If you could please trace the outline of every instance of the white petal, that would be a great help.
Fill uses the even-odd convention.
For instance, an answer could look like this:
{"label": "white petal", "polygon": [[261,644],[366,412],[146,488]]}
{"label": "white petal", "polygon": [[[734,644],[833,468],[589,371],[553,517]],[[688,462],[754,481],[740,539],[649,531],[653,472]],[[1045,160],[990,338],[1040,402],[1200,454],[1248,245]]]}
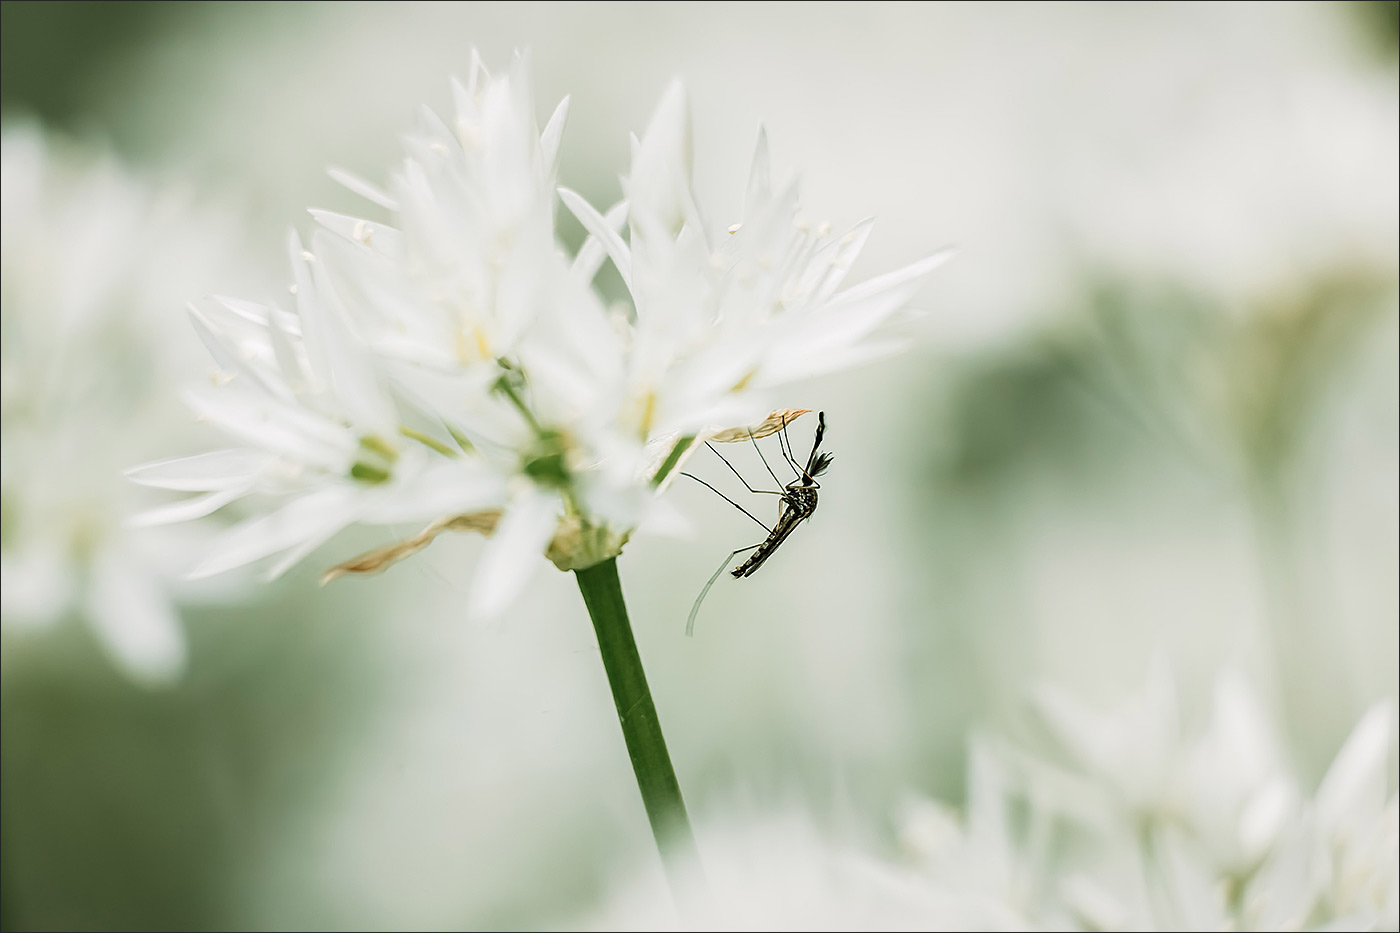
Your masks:
{"label": "white petal", "polygon": [[823,255],[822,260],[830,267],[815,290],[814,301],[824,301],[832,295],[843,280],[866,243],[875,223],[871,217],[856,225],[853,229],[836,241],[829,255]]}
{"label": "white petal", "polygon": [[0,617],[6,626],[22,629],[41,629],[53,624],[70,604],[75,594],[76,583],[71,565],[59,546],[30,546],[16,554],[12,551],[0,556]]}
{"label": "white petal", "polygon": [[[590,234],[580,248],[571,267],[571,274],[577,281],[585,283],[592,282],[607,255],[607,249],[599,238]],[[603,219],[609,229],[619,233],[627,218],[628,204],[624,198],[618,202],[603,215]]]}
{"label": "white petal", "polygon": [[504,504],[504,482],[499,474],[480,464],[459,459],[436,463],[421,472],[405,478],[400,489],[393,490],[391,494],[365,511],[362,520],[368,523],[381,524],[429,521],[447,515],[475,512]]}
{"label": "white petal", "polygon": [[651,221],[657,222],[674,234],[686,220],[688,211],[684,202],[691,186],[693,158],[691,120],[687,94],[680,81],[672,81],[665,90],[636,148],[628,182],[629,195],[635,207]]}
{"label": "white petal", "polygon": [[334,180],[352,192],[390,211],[398,212],[399,208],[399,202],[385,191],[358,175],[342,168],[332,166],[327,169],[328,175]]}
{"label": "white petal", "polygon": [[271,306],[264,306],[254,302],[226,296],[214,295],[208,299],[230,312],[236,317],[259,327],[268,327],[270,323],[276,322],[282,329],[296,336],[300,335],[299,324],[294,315]]}
{"label": "white petal", "polygon": [[231,344],[226,336],[216,331],[195,304],[188,304],[187,311],[197,335],[218,366],[223,370],[230,371],[239,368],[239,354],[236,347]]}
{"label": "white petal", "polygon": [[181,392],[184,402],[199,415],[234,437],[307,465],[312,465],[334,472],[347,469],[357,441],[347,429],[318,416],[306,409],[259,393],[236,391],[237,386],[227,386],[217,390],[204,386],[190,386]]}
{"label": "white petal", "polygon": [[397,258],[403,254],[403,233],[391,226],[322,209],[309,209],[308,212],[320,226],[348,242],[361,246],[365,246],[382,255]]}
{"label": "white petal", "polygon": [[269,395],[289,401],[293,399],[293,394],[279,374],[256,364],[257,352],[262,349],[261,333],[256,343],[246,342],[240,347],[231,337],[215,328],[203,311],[191,304],[187,309],[194,329],[221,369],[229,373],[239,374],[256,385],[258,389]]}
{"label": "white petal", "polygon": [[761,211],[771,197],[771,191],[769,146],[765,127],[760,128],[752,160],[744,203],[743,220],[747,224]]}
{"label": "white petal", "polygon": [[244,448],[214,451],[189,457],[158,461],[131,468],[125,472],[126,477],[139,485],[178,491],[210,491],[240,487],[257,477],[273,460],[266,453]]}
{"label": "white petal", "polygon": [[541,135],[540,145],[545,170],[552,178],[556,172],[559,149],[570,103],[569,97],[565,96],[560,102],[548,121]]}
{"label": "white petal", "polygon": [[191,579],[211,576],[252,562],[308,541],[321,539],[358,520],[358,511],[352,508],[355,496],[350,488],[341,486],[318,491],[293,501],[276,512],[244,522],[223,532],[216,537],[205,560],[190,573]]}
{"label": "white petal", "polygon": [[318,325],[326,345],[326,358],[329,368],[329,384],[337,400],[344,406],[343,410],[361,429],[378,431],[385,436],[391,436],[396,430],[397,418],[393,408],[381,386],[379,374],[367,349],[359,343],[346,326],[347,316],[325,266],[319,263],[311,270],[320,301],[313,303],[313,314],[322,315]]}
{"label": "white petal", "polygon": [[1394,716],[1390,702],[1382,701],[1371,706],[1362,717],[1335,758],[1317,791],[1316,804],[1319,825],[1334,832],[1366,820],[1378,818],[1385,804],[1387,765],[1390,749],[1395,740]]}
{"label": "white petal", "polygon": [[128,527],[138,528],[168,524],[192,520],[208,515],[250,491],[251,486],[243,486],[210,492],[204,495],[189,498],[147,510],[132,516],[127,522]]}
{"label": "white petal", "polygon": [[612,260],[624,282],[631,289],[631,261],[629,249],[617,231],[580,195],[569,189],[560,187],[558,191],[562,201],[590,235],[598,240]]}
{"label": "white petal", "polygon": [[519,594],[532,574],[540,568],[543,553],[558,524],[558,500],[537,491],[530,491],[510,508],[487,545],[480,559],[469,599],[469,613],[477,619],[486,620],[499,615]]}
{"label": "white petal", "polygon": [[912,285],[916,287],[919,280],[949,260],[957,251],[952,248],[944,248],[917,262],[869,280],[848,289],[837,296],[837,300],[844,299],[854,302],[870,300],[892,293],[906,295],[912,293],[913,289],[906,287]]}
{"label": "white petal", "polygon": [[182,675],[187,661],[187,648],[179,617],[167,593],[151,571],[112,548],[100,555],[94,564],[86,601],[87,615],[103,647],[117,664],[136,680],[151,685],[167,684]]}
{"label": "white petal", "polygon": [[695,534],[695,527],[692,521],[667,498],[653,500],[635,533],[644,536],[680,538],[693,538]]}

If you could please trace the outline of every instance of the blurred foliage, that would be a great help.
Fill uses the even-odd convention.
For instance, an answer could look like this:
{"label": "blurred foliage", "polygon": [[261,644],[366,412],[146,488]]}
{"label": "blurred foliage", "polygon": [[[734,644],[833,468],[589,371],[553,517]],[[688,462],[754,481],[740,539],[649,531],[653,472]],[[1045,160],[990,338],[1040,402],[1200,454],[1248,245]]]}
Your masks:
{"label": "blurred foliage", "polygon": [[381,703],[365,642],[371,613],[344,614],[308,605],[323,594],[298,588],[312,595],[271,612],[259,607],[187,611],[194,666],[185,680],[171,690],[137,691],[94,645],[87,626],[70,625],[44,639],[7,639],[0,726],[0,773],[3,777],[4,929],[211,929],[239,916],[240,878],[264,857],[277,820],[313,813]]}
{"label": "blurred foliage", "polygon": [[1353,0],[1349,5],[1358,24],[1367,38],[1378,51],[1392,59],[1400,50],[1400,0]]}
{"label": "blurred foliage", "polygon": [[7,118],[20,111],[39,117],[52,126],[76,130],[90,114],[90,81],[116,56],[126,53],[133,44],[188,12],[186,4],[149,2],[42,2],[38,0],[9,0],[0,7],[0,107]]}
{"label": "blurred foliage", "polygon": [[1193,463],[1242,468],[1244,478],[1268,476],[1285,469],[1301,453],[1314,403],[1326,396],[1326,385],[1393,309],[1392,282],[1384,270],[1341,269],[1243,308],[1223,307],[1216,299],[1171,285],[1134,282],[1130,278],[1090,274],[1085,298],[1058,314],[1045,332],[965,363],[961,376],[939,390],[927,436],[937,439],[929,466],[934,485],[950,498],[1001,488],[1032,470],[1092,493],[1104,470],[1117,469],[1132,448],[1149,445]]}

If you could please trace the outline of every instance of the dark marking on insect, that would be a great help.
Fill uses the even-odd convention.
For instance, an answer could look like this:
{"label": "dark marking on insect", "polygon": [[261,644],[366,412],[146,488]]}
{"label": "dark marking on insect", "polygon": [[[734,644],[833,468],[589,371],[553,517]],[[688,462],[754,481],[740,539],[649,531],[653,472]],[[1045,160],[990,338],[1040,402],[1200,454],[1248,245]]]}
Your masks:
{"label": "dark marking on insect", "polygon": [[[788,466],[797,474],[795,479],[778,490],[754,489],[732,465],[711,445],[712,449],[751,492],[780,495],[778,521],[770,528],[737,503],[703,480],[687,474],[716,492],[767,530],[769,535],[760,543],[732,551],[723,561],[702,590],[689,615],[685,634],[691,635],[700,606],[716,580],[734,556],[749,551],[755,552],[730,571],[733,577],[742,578],[754,575],[802,522],[812,517],[818,505],[819,477],[827,470],[833,458],[831,453],[819,450],[826,430],[824,412],[819,412],[812,450],[804,466],[793,457],[785,423],[779,433],[779,445]],[[775,483],[780,483],[755,440],[750,434],[750,440]]]}

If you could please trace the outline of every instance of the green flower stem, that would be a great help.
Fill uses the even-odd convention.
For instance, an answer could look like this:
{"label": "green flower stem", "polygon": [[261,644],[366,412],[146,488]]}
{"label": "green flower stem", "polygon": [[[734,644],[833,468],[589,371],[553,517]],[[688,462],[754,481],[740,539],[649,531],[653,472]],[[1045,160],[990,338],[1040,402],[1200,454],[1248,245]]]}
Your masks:
{"label": "green flower stem", "polygon": [[679,901],[685,900],[681,872],[686,865],[698,866],[698,853],[680,788],[667,749],[630,626],[614,557],[575,573],[595,629],[605,670],[611,687],[622,730],[644,805],[674,893]]}

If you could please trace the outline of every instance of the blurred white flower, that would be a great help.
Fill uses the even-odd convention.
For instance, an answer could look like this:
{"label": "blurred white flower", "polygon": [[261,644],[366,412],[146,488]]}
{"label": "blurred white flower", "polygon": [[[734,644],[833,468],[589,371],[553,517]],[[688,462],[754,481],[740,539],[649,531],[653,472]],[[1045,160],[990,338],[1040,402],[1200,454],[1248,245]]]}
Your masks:
{"label": "blurred white flower", "polygon": [[1042,886],[1056,889],[1064,913],[1091,927],[1158,929],[1394,929],[1397,923],[1397,799],[1388,774],[1397,744],[1394,704],[1385,700],[1368,710],[1343,746],[1311,801],[1305,798],[1277,743],[1277,730],[1241,677],[1226,673],[1217,680],[1211,723],[1199,738],[1187,740],[1180,733],[1171,676],[1163,664],[1154,664],[1142,693],[1114,713],[1094,714],[1062,694],[1047,692],[1041,698],[1059,737],[1081,771],[1077,780],[1030,758],[1019,762],[1020,789],[1040,805],[1049,809],[1062,827],[1089,836],[1071,861],[1054,867]]}
{"label": "blurred white flower", "polygon": [[104,649],[125,672],[144,682],[164,682],[178,675],[186,664],[185,642],[172,592],[191,533],[161,535],[126,527],[133,491],[120,477],[123,467],[181,441],[190,420],[171,399],[180,381],[198,372],[188,364],[191,346],[175,323],[186,292],[198,280],[204,288],[230,267],[231,244],[225,228],[180,206],[177,198],[148,191],[106,160],[79,158],[31,128],[7,130],[3,138],[3,219],[0,223],[0,287],[3,291],[2,401],[3,451],[0,617],[7,631],[51,625],[72,611],[86,618]]}
{"label": "blurred white flower", "polygon": [[1030,807],[1024,846],[1016,831],[1012,777],[1004,760],[985,742],[975,738],[970,742],[965,814],[961,815],[941,803],[923,798],[909,798],[895,818],[899,841],[906,856],[936,884],[963,897],[969,904],[980,902],[989,915],[1005,915],[1010,928],[1030,928],[1032,916],[1043,920],[1047,911],[1046,872],[1050,826],[1046,807]]}
{"label": "blurred white flower", "polygon": [[705,867],[691,876],[687,908],[681,914],[666,890],[648,874],[620,885],[594,919],[582,925],[587,929],[788,930],[1025,930],[1024,921],[1005,907],[957,881],[946,884],[932,883],[929,877],[871,849],[834,839],[803,816],[792,814],[717,820],[698,828]]}
{"label": "blurred white flower", "polygon": [[1299,792],[1286,767],[1272,721],[1242,677],[1234,672],[1222,673],[1215,682],[1211,722],[1203,734],[1191,741],[1182,733],[1175,686],[1166,660],[1159,656],[1151,662],[1141,692],[1110,711],[1095,711],[1061,690],[1044,689],[1038,704],[1058,739],[1082,773],[1131,821],[1184,825],[1221,871],[1245,874],[1257,866],[1299,804]]}
{"label": "blurred white flower", "polygon": [[[615,555],[656,506],[678,463],[705,439],[739,441],[777,431],[801,410],[774,411],[773,390],[798,379],[858,362],[894,347],[865,339],[901,308],[943,254],[843,292],[836,291],[869,230],[868,222],[840,239],[796,221],[795,192],[772,195],[762,141],[750,183],[745,225],[712,249],[690,192],[689,116],[679,86],[668,92],[636,152],[625,203],[601,216],[572,192],[563,195],[591,234],[572,262],[555,240],[553,184],[567,100],[540,132],[535,123],[525,60],[518,56],[507,74],[492,77],[477,60],[467,85],[454,85],[455,111],[449,123],[424,110],[387,192],[338,169],[332,174],[394,215],[392,224],[313,211],[321,226],[308,253],[292,243],[297,313],[223,298],[195,311],[195,320],[226,377],[191,398],[201,414],[261,452],[230,452],[133,470],[137,482],[206,494],[168,508],[158,519],[195,518],[254,491],[295,496],[282,511],[233,529],[199,571],[209,574],[284,551],[271,573],[281,572],[347,524],[428,521],[423,533],[336,567],[330,574],[377,571],[424,546],[443,530],[474,530],[490,536],[469,602],[479,616],[499,612],[516,596],[544,553],[561,569],[583,568]],[[609,314],[591,284],[607,255],[632,287],[635,310]],[[630,216],[630,240],[617,231]]]}

